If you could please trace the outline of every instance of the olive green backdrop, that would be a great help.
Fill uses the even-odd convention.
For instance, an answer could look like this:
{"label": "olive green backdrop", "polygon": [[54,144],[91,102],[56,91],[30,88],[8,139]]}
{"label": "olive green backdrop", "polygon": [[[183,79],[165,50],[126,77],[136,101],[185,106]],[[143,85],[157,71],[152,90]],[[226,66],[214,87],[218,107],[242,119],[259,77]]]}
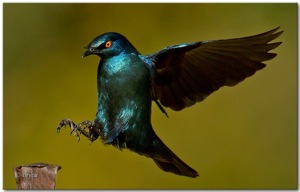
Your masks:
{"label": "olive green backdrop", "polygon": [[[297,185],[297,22],[297,4],[78,4],[17,4],[3,3],[4,78],[3,175],[4,189],[16,189],[12,167],[19,165],[40,162],[62,165],[57,177],[57,189],[295,189]],[[75,137],[69,135],[70,129],[63,129],[59,135],[55,129],[62,118],[72,118],[76,123],[88,119],[93,120],[97,106],[96,75],[99,58],[95,56],[82,59],[83,48],[97,35],[110,31],[116,31],[126,36],[141,53],[150,54],[166,46],[184,42],[241,37],[261,33],[279,26],[286,32],[278,40],[284,43],[275,51],[279,55],[274,59],[267,62],[268,66],[237,86],[222,88],[210,96],[203,102],[179,112],[174,112],[167,108],[170,118],[166,118],[154,103],[152,117],[153,127],[162,140],[184,161],[199,172],[199,177],[193,179],[164,172],[157,167],[152,160],[126,150],[121,151],[111,146],[105,146],[99,139],[92,144],[83,138],[78,143]]]}

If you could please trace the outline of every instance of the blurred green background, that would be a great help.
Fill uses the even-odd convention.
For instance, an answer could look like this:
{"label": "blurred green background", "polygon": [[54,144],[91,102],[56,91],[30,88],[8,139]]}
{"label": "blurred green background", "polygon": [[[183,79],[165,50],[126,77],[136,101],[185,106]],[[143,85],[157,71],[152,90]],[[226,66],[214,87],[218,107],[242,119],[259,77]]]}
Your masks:
{"label": "blurred green background", "polygon": [[[57,189],[297,189],[297,18],[297,4],[175,4],[49,4],[45,3],[33,4],[3,3],[4,24],[4,54],[4,119],[3,189],[17,189],[12,168],[19,165],[41,162],[62,165],[57,177]],[[265,63],[269,66],[233,88],[223,88],[210,96],[203,102],[179,112],[168,109],[169,119],[153,104],[152,123],[157,134],[181,159],[199,172],[200,176],[195,179],[187,178],[164,172],[157,167],[152,160],[126,150],[122,152],[111,146],[105,146],[99,139],[91,145],[85,138],[78,142],[75,137],[69,135],[70,129],[63,129],[59,135],[55,129],[62,118],[70,118],[78,123],[86,119],[94,120],[97,105],[96,76],[99,58],[95,56],[82,59],[83,48],[97,35],[110,31],[116,31],[126,36],[141,53],[148,54],[155,52],[166,46],[184,42],[241,37],[261,33],[279,26],[285,31],[278,40],[284,43],[275,50],[278,56],[274,59]]]}

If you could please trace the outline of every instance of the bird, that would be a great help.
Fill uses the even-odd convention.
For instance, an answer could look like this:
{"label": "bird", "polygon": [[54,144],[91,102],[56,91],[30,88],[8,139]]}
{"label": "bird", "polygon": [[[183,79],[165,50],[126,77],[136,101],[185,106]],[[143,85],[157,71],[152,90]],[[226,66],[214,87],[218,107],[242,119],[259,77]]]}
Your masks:
{"label": "bird", "polygon": [[178,44],[166,47],[153,54],[143,55],[134,47],[126,37],[116,32],[108,32],[94,38],[86,47],[82,57],[93,55],[100,57],[97,74],[98,104],[94,121],[87,120],[79,124],[75,124],[71,119],[63,119],[58,126],[57,131],[69,124],[72,133],[78,136],[82,134],[92,142],[100,137],[104,144],[109,144],[121,149],[128,149],[136,153],[153,159],[157,166],[164,171],[192,178],[199,176],[197,172],[183,161],[163,143],[154,130],[151,123],[151,105],[153,100],[162,112],[168,116],[164,107],[177,111],[182,110],[204,100],[208,96],[223,86],[234,86],[248,77],[252,76],[257,71],[262,69],[266,66],[263,62],[274,58],[278,54],[269,52],[279,46],[282,42],[269,43],[280,36],[283,32],[278,27],[269,31],[260,34],[238,38],[201,41]]}

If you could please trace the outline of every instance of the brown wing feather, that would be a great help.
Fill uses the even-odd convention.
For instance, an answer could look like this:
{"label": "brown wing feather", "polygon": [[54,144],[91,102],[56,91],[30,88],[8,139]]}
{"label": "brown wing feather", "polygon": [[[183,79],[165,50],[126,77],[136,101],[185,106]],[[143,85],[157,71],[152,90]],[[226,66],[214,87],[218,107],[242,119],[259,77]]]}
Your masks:
{"label": "brown wing feather", "polygon": [[154,64],[156,71],[156,75],[154,81],[153,94],[155,98],[159,100],[161,104],[174,110],[181,110],[203,100],[209,95],[223,86],[233,86],[242,81],[246,78],[252,75],[257,71],[265,67],[264,61],[270,60],[277,55],[274,53],[269,53],[269,51],[279,46],[282,42],[268,43],[281,35],[283,31],[275,33],[279,28],[277,28],[264,33],[247,37],[233,39],[210,41],[206,41],[187,44],[177,45],[168,47],[148,57]]}

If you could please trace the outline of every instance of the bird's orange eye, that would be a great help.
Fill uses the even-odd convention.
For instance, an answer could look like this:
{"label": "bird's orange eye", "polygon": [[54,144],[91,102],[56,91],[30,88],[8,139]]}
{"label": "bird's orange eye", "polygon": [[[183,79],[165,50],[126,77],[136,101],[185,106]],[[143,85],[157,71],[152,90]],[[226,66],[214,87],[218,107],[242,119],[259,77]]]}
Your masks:
{"label": "bird's orange eye", "polygon": [[111,41],[107,41],[105,44],[106,49],[107,48],[111,47],[112,43]]}

